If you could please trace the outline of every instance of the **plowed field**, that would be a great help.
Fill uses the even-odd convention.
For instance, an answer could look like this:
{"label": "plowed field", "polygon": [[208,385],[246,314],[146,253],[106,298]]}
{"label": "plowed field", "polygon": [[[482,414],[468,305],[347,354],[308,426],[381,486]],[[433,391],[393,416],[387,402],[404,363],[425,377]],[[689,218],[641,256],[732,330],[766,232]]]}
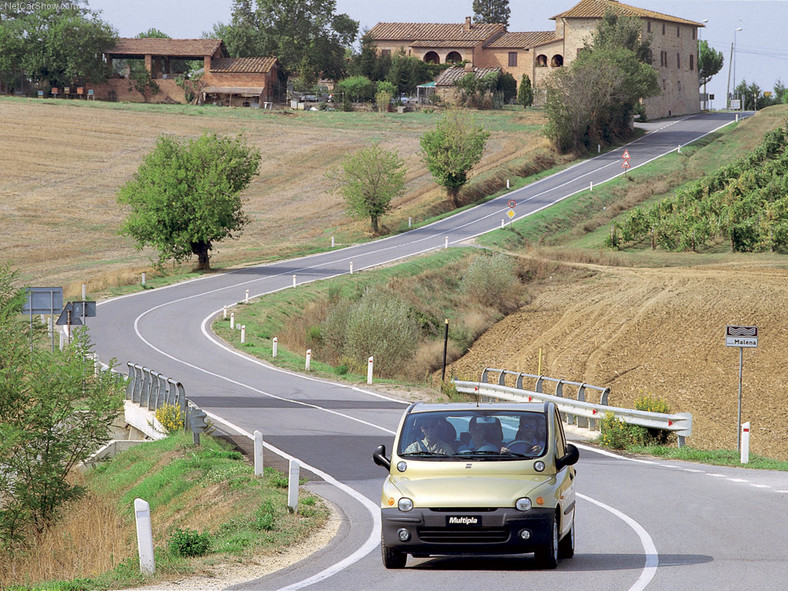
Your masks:
{"label": "plowed field", "polygon": [[646,394],[667,399],[673,412],[692,412],[695,430],[688,443],[697,447],[736,449],[737,439],[739,348],[725,347],[725,325],[755,325],[759,327],[759,347],[744,350],[743,381],[743,420],[752,422],[751,449],[758,454],[788,460],[788,388],[788,317],[788,270],[761,265],[748,267],[634,268],[583,266],[594,273],[587,279],[548,281],[530,289],[534,297],[530,304],[497,324],[477,341],[470,352],[451,366],[454,375],[477,381],[484,366],[536,374],[542,349],[542,374],[611,388],[610,405],[631,407],[636,398]]}

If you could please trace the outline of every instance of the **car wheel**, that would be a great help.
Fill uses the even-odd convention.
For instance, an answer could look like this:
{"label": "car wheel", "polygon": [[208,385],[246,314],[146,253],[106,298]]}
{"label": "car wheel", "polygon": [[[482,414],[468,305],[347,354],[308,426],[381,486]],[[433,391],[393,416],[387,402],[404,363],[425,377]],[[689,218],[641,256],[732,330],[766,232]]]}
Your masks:
{"label": "car wheel", "polygon": [[549,543],[535,552],[535,557],[538,567],[544,569],[556,569],[558,562],[558,523],[555,515],[551,517],[551,534]]}
{"label": "car wheel", "polygon": [[381,536],[381,550],[382,560],[385,568],[390,569],[399,569],[404,568],[407,560],[407,554],[393,549],[387,546],[384,539]]}
{"label": "car wheel", "polygon": [[558,546],[559,558],[565,559],[572,558],[575,552],[575,521],[573,516],[570,530],[563,539],[561,539]]}

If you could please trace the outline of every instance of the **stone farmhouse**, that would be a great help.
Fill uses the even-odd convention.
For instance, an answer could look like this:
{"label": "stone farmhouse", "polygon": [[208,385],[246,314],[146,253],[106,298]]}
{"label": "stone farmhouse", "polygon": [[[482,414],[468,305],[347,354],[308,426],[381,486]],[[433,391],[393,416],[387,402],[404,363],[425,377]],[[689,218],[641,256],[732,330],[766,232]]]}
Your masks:
{"label": "stone farmhouse", "polygon": [[613,0],[581,0],[577,5],[551,18],[555,23],[555,30],[531,32],[508,32],[503,24],[474,24],[469,16],[460,24],[408,23],[379,23],[369,31],[380,53],[393,55],[399,52],[432,63],[466,62],[473,68],[499,68],[512,74],[519,84],[522,74],[527,74],[537,90],[555,69],[569,65],[581,50],[607,11],[642,19],[642,37],[651,39],[652,66],[657,69],[661,94],[644,101],[646,117],[654,119],[700,112],[700,98],[697,67],[698,59],[698,30],[704,24],[632,6]]}
{"label": "stone farmhouse", "polygon": [[[121,38],[116,46],[105,52],[105,58],[110,65],[116,60],[144,60],[144,65],[159,89],[158,93],[147,98],[154,102],[187,103],[186,89],[177,84],[177,77],[187,69],[185,61],[203,61],[202,76],[192,89],[196,102],[232,106],[249,106],[262,107],[274,100],[278,86],[278,61],[273,57],[230,58],[223,41],[216,39]],[[93,93],[98,99],[141,102],[147,99],[135,89],[129,76],[130,72],[128,65],[125,70],[116,74],[105,83],[97,86]]]}

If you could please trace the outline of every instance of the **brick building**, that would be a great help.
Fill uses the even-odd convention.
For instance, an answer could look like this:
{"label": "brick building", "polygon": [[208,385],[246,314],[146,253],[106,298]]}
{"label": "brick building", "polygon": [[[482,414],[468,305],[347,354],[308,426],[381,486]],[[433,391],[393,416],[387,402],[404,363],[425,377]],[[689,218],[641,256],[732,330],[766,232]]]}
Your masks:
{"label": "brick building", "polygon": [[553,17],[556,26],[553,31],[508,32],[503,25],[472,23],[470,17],[458,24],[406,23],[379,23],[369,31],[380,53],[404,51],[406,55],[434,63],[466,61],[476,68],[499,68],[512,74],[519,83],[523,74],[527,74],[535,88],[539,88],[554,69],[569,65],[575,58],[608,10],[624,16],[641,18],[643,38],[651,37],[652,65],[657,70],[661,94],[644,101],[647,117],[652,119],[700,112],[700,100],[697,66],[698,50],[698,29],[704,24],[632,6],[613,0],[581,0],[577,5]]}
{"label": "brick building", "polygon": [[[230,58],[223,41],[216,39],[120,38],[116,46],[105,52],[105,57],[111,66],[115,60],[143,60],[145,67],[158,87],[159,92],[147,98],[153,102],[186,103],[186,89],[177,84],[177,77],[189,69],[186,62],[202,61],[202,78],[189,89],[194,94],[196,102],[237,106],[260,106],[274,99],[278,83],[278,61],[272,57]],[[104,84],[97,86],[95,92],[96,98],[136,102],[146,101],[145,97],[133,88],[128,64],[123,71],[115,74]]]}

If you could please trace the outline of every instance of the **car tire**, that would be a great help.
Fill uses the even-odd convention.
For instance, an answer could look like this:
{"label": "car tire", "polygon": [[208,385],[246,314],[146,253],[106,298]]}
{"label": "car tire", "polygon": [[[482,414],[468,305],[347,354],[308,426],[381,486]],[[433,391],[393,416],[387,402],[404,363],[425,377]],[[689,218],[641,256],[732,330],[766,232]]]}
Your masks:
{"label": "car tire", "polygon": [[575,552],[575,521],[573,516],[570,530],[559,543],[558,548],[559,558],[564,559],[568,559],[573,557]]}
{"label": "car tire", "polygon": [[381,536],[381,554],[384,567],[388,569],[399,569],[404,568],[407,560],[407,554],[393,549],[386,545],[385,541]]}
{"label": "car tire", "polygon": [[558,562],[558,521],[554,514],[550,520],[550,527],[551,533],[549,542],[534,553],[538,568],[543,569],[556,569]]}

